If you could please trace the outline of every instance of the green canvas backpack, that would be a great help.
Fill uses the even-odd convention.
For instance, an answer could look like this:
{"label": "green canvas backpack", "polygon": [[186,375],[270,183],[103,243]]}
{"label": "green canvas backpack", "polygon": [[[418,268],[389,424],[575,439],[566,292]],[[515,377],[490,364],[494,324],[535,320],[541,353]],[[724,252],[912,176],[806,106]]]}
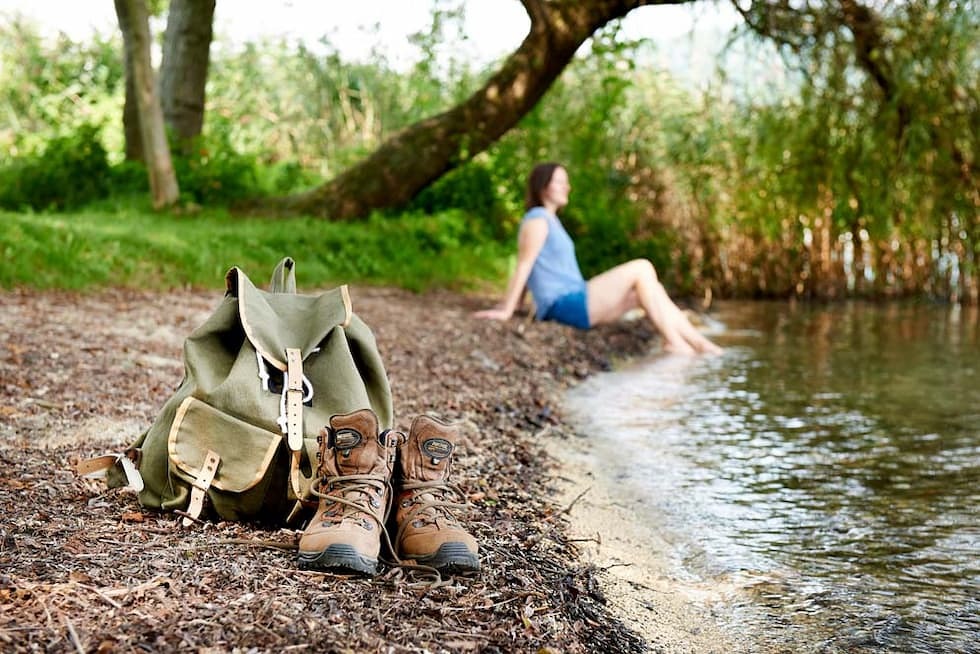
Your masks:
{"label": "green canvas backpack", "polygon": [[186,338],[184,346],[185,377],[154,422],[124,454],[97,458],[78,465],[82,475],[106,468],[109,487],[133,485],[143,506],[183,513],[185,525],[202,516],[226,520],[283,523],[296,516],[308,498],[318,449],[316,438],[332,415],[370,407],[378,416],[381,428],[391,428],[392,404],[389,384],[371,329],[353,312],[346,285],[317,295],[296,294],[294,261],[286,257],[275,267],[269,291],[258,290],[241,269],[233,268],[226,274],[226,296],[208,320]]}

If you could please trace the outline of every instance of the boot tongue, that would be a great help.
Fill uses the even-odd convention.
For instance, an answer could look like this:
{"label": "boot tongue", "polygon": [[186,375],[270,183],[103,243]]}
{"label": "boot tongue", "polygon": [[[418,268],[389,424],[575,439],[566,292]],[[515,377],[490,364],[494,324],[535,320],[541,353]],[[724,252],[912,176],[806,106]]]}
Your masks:
{"label": "boot tongue", "polygon": [[437,421],[428,416],[418,416],[413,422],[402,462],[405,479],[428,481],[442,480],[446,477],[451,460],[458,438],[458,428]]}
{"label": "boot tongue", "polygon": [[379,464],[383,467],[386,460],[378,439],[378,424],[375,415],[369,409],[350,414],[332,417],[330,423],[333,430],[333,453],[338,475],[371,474]]}

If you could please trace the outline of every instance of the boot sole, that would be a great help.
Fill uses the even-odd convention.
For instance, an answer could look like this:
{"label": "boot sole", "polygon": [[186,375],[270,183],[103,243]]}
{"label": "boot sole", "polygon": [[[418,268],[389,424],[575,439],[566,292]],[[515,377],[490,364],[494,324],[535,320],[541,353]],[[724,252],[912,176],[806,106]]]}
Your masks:
{"label": "boot sole", "polygon": [[479,572],[480,566],[478,555],[469,550],[465,543],[457,542],[449,542],[441,545],[437,551],[431,555],[410,557],[417,563],[435,568],[441,571],[465,573],[470,572]]}
{"label": "boot sole", "polygon": [[377,559],[372,559],[359,554],[352,546],[343,544],[332,544],[324,550],[319,552],[298,552],[298,566],[303,569],[313,569],[325,571],[353,571],[373,575],[378,571]]}

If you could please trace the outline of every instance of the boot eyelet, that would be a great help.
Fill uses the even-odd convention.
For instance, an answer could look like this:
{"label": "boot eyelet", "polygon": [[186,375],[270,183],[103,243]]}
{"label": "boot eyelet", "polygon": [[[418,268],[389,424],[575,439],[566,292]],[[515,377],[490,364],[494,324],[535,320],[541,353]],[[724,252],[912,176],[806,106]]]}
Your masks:
{"label": "boot eyelet", "polygon": [[380,508],[381,504],[377,497],[371,497],[370,502],[371,506],[375,508]]}
{"label": "boot eyelet", "polygon": [[415,528],[420,528],[425,524],[420,520],[417,520],[413,521],[412,526]]}
{"label": "boot eyelet", "polygon": [[413,500],[406,499],[401,502],[401,507],[403,508],[407,508],[411,506],[413,502],[411,501]]}

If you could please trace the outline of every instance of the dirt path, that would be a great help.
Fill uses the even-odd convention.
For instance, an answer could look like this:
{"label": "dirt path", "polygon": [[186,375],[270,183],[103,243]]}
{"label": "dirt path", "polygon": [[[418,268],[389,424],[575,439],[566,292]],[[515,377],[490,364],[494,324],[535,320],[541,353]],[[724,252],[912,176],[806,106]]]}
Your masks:
{"label": "dirt path", "polygon": [[[0,650],[7,651],[255,651],[514,652],[642,652],[643,638],[613,615],[603,596],[598,572],[569,539],[562,492],[555,483],[555,461],[546,452],[541,430],[561,433],[559,394],[568,383],[609,366],[611,359],[650,349],[652,335],[641,323],[623,324],[582,333],[551,324],[477,322],[468,315],[480,301],[447,293],[416,295],[390,289],[354,288],[354,309],[374,330],[391,380],[397,425],[405,428],[416,413],[429,412],[463,422],[467,445],[456,465],[456,481],[477,500],[473,530],[480,543],[484,571],[478,579],[458,579],[440,588],[421,587],[393,571],[372,580],[298,571],[289,548],[297,534],[226,523],[180,530],[173,516],[143,511],[129,490],[106,491],[101,482],[77,478],[70,469],[75,461],[128,445],[150,422],[182,377],[181,345],[185,336],[208,316],[221,297],[219,291],[155,294],[118,290],[83,294],[18,291],[0,293],[0,598]],[[261,539],[284,547],[251,547],[229,542],[234,539]]]}

